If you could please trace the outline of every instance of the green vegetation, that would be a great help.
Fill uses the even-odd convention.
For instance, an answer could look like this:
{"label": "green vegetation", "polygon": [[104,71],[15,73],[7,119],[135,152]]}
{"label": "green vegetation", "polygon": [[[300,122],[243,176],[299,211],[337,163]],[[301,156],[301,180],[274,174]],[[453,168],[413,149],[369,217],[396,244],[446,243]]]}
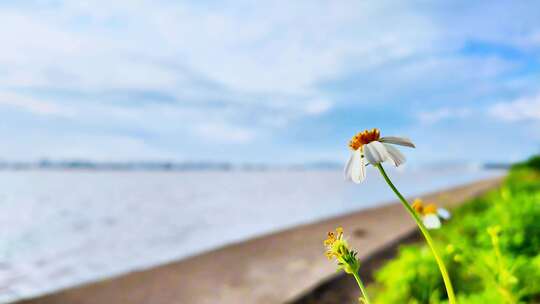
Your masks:
{"label": "green vegetation", "polygon": [[[433,236],[447,266],[460,303],[474,304],[479,303],[540,303],[540,155],[513,167],[501,187],[469,202],[453,212],[453,218],[441,229],[433,232]],[[374,303],[447,303],[446,292],[436,263],[426,245],[406,245],[401,248],[397,257],[377,272],[375,282],[370,288],[376,296]]]}

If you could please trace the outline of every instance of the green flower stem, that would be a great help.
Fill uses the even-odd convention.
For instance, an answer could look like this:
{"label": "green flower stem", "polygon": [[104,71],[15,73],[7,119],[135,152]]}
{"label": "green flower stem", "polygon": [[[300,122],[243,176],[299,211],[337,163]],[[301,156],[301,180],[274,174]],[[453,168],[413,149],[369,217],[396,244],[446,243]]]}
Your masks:
{"label": "green flower stem", "polygon": [[413,218],[416,222],[423,235],[435,258],[441,273],[447,292],[449,304],[457,304],[455,297],[451,281],[449,277],[448,272],[444,263],[436,249],[427,228],[424,225],[422,221],[414,210],[393,184],[386,173],[381,164],[375,165],[379,170],[387,183],[400,200],[403,205]]}
{"label": "green flower stem", "polygon": [[370,301],[368,296],[367,291],[359,276],[358,272],[354,272],[352,273],[355,278],[362,293],[365,304],[370,304]]}

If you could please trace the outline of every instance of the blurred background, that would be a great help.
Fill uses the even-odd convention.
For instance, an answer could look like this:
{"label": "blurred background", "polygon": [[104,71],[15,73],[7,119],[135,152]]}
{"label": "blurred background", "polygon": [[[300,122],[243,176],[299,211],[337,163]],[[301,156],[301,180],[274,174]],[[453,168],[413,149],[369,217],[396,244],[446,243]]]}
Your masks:
{"label": "blurred background", "polygon": [[23,0],[0,2],[0,250],[0,298],[4,303],[191,256],[229,243],[369,207],[394,199],[379,178],[368,178],[368,186],[360,187],[344,183],[341,171],[349,152],[347,142],[357,131],[377,127],[383,135],[409,136],[418,149],[402,151],[409,157],[407,165],[391,172],[409,194],[423,193],[503,174],[508,165],[540,151],[540,4],[534,1],[448,1],[442,2],[354,1],[101,1]]}

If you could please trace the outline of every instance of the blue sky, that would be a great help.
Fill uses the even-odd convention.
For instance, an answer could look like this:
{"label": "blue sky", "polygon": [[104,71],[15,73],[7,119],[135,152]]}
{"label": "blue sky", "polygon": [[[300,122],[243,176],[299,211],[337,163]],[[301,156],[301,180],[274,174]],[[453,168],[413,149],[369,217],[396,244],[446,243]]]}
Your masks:
{"label": "blue sky", "polygon": [[60,159],[129,160],[201,160],[245,162],[295,162],[345,159],[348,153],[346,143],[355,132],[368,128],[379,127],[385,135],[407,135],[417,143],[416,151],[406,151],[412,162],[423,163],[446,161],[506,161],[520,159],[540,150],[540,3],[536,1],[446,1],[168,1],[25,1],[0,3],[0,41],[0,158],[8,160]]}

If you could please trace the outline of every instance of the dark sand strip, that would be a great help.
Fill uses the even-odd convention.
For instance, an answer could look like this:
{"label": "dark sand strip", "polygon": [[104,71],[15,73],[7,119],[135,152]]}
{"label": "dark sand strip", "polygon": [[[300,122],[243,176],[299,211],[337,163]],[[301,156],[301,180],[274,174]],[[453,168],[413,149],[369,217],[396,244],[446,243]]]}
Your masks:
{"label": "dark sand strip", "polygon": [[[335,266],[326,259],[322,245],[327,232],[338,226],[343,226],[352,246],[358,249],[360,259],[365,260],[392,244],[410,237],[416,226],[400,204],[395,203],[386,206],[365,210],[311,224],[301,226],[228,246],[196,256],[154,268],[70,289],[34,299],[18,302],[28,304],[106,304],[110,303],[151,304],[209,304],[284,303],[298,297],[322,282],[334,277],[336,273]],[[449,207],[455,206],[467,199],[478,195],[499,185],[502,178],[495,178],[423,196],[427,200]]]}

